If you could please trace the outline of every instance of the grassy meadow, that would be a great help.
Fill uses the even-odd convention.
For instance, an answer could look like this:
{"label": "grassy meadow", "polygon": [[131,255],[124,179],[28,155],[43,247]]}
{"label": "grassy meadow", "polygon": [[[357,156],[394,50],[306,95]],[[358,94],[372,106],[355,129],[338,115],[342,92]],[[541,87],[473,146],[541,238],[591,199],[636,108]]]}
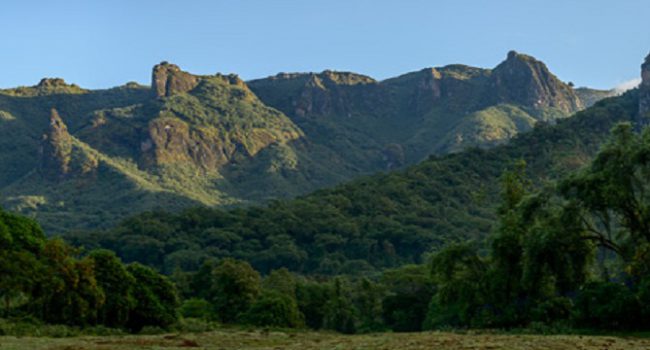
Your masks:
{"label": "grassy meadow", "polygon": [[530,335],[464,334],[433,332],[413,333],[387,333],[360,335],[343,335],[332,333],[310,332],[279,332],[222,330],[207,333],[152,335],[60,338],[0,337],[0,350],[105,350],[168,349],[184,349],[188,348],[207,349],[296,349],[304,350],[331,349],[349,350],[358,349],[378,350],[385,349],[413,350],[420,349],[453,350],[488,349],[529,350],[534,349],[557,350],[563,349],[604,350],[620,350],[650,349],[650,339],[629,337],[565,335]]}

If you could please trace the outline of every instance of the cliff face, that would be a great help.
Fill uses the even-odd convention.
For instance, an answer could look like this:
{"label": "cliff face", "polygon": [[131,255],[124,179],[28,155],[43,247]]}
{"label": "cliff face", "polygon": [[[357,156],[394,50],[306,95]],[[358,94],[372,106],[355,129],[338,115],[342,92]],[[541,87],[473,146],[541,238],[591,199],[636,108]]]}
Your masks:
{"label": "cliff face", "polygon": [[319,73],[293,74],[282,73],[269,78],[256,80],[249,82],[251,89],[266,103],[292,116],[303,117],[312,117],[330,115],[352,116],[357,110],[371,108],[379,108],[377,102],[382,100],[383,93],[378,83],[373,79],[363,75],[347,72],[326,71]]}
{"label": "cliff face", "polygon": [[51,109],[49,129],[43,136],[41,147],[41,171],[44,177],[51,179],[59,179],[67,176],[70,171],[70,165],[72,153],[72,138],[68,132],[67,127],[55,109]]}
{"label": "cliff face", "polygon": [[189,73],[182,71],[178,66],[166,62],[162,62],[154,67],[152,75],[152,89],[157,97],[167,97],[179,93],[187,92],[193,89],[198,84],[199,78]]}
{"label": "cliff face", "polygon": [[[86,227],[112,223],[126,215],[160,206],[175,209],[191,205],[231,205],[299,195],[371,172],[396,169],[418,162],[429,156],[461,151],[469,146],[486,147],[495,145],[531,128],[537,121],[565,117],[581,106],[571,88],[554,77],[542,63],[524,55],[510,53],[507,60],[494,69],[477,68],[459,64],[420,70],[382,81],[351,72],[283,73],[268,78],[245,82],[236,75],[194,75],[164,61],[151,70],[151,87],[131,83],[107,90],[86,90],[59,79],[43,79],[38,85],[0,90],[0,183],[0,198],[12,208],[41,216],[49,226]],[[644,87],[650,83],[647,62],[644,66]],[[648,110],[650,95],[640,102],[642,110]]]}
{"label": "cliff face", "polygon": [[561,81],[550,72],[544,63],[526,55],[511,51],[508,55],[506,60],[494,69],[491,79],[491,88],[497,103],[508,103],[537,108],[554,108],[568,115],[585,107],[571,87]]}
{"label": "cliff face", "polygon": [[211,133],[207,129],[194,128],[183,121],[173,117],[162,117],[151,120],[148,126],[145,138],[139,146],[142,153],[141,164],[146,168],[157,166],[167,165],[191,164],[206,171],[215,170],[230,161],[236,150],[242,151],[236,144],[227,142],[217,134]]}
{"label": "cliff face", "polygon": [[184,72],[173,64],[162,63],[154,67],[153,74],[152,88],[159,100],[158,115],[147,122],[143,129],[139,147],[141,155],[140,164],[145,168],[166,165],[189,164],[206,171],[219,171],[224,165],[254,156],[261,150],[273,144],[283,144],[301,137],[300,130],[292,124],[290,120],[280,113],[264,105],[237,75],[226,75],[200,76]]}
{"label": "cliff face", "polygon": [[639,96],[639,116],[638,123],[640,127],[650,124],[650,68],[650,53],[646,58],[644,63],[642,64],[641,69],[642,82],[639,88],[640,91]]}
{"label": "cliff face", "polygon": [[55,108],[51,110],[49,127],[42,139],[40,153],[41,161],[39,170],[45,180],[57,181],[72,177],[93,174],[96,172],[99,163],[97,158],[75,145],[75,141],[72,135],[70,134],[66,125]]}
{"label": "cliff face", "polygon": [[469,113],[498,104],[515,104],[535,110],[554,109],[565,117],[585,107],[572,87],[562,82],[550,72],[544,63],[529,56],[510,51],[506,60],[492,70],[459,65],[451,65],[439,68],[429,68],[379,82],[367,77],[351,73],[326,71],[319,74],[283,74],[250,82],[251,88],[264,102],[277,108],[292,116],[296,117],[331,115],[349,116],[355,112],[363,114],[384,113],[388,110],[398,110],[401,118],[406,115],[421,116],[440,106],[456,113]]}

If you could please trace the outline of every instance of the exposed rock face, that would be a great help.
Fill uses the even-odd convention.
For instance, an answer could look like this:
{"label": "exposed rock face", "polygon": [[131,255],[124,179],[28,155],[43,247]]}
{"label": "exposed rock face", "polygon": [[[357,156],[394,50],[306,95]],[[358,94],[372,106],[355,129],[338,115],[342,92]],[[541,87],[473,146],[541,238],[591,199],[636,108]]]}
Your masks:
{"label": "exposed rock face", "polygon": [[236,153],[246,156],[251,156],[253,152],[223,135],[199,128],[192,128],[182,120],[171,117],[160,117],[151,121],[144,139],[139,146],[142,154],[142,166],[147,167],[185,163],[192,163],[204,170],[216,170],[221,166],[229,162]]}
{"label": "exposed rock face", "polygon": [[568,115],[585,107],[571,87],[561,81],[550,72],[544,63],[529,56],[510,51],[506,60],[493,70],[490,94],[495,93],[498,103],[512,103],[535,108],[555,108]]}
{"label": "exposed rock face", "polygon": [[167,97],[177,93],[187,92],[196,87],[199,81],[198,77],[183,71],[178,66],[166,62],[162,62],[154,67],[152,75],[152,88],[157,97]]}
{"label": "exposed rock face", "polygon": [[309,79],[305,85],[303,90],[298,99],[293,102],[295,115],[303,117],[307,115],[329,115],[334,113],[344,115],[349,115],[354,108],[353,104],[355,100],[352,96],[363,92],[359,88],[365,85],[377,83],[374,80],[368,77],[356,74],[344,72],[325,71],[319,74],[310,74]]}
{"label": "exposed rock face", "polygon": [[67,127],[55,109],[51,109],[50,124],[48,131],[43,136],[41,148],[41,170],[44,176],[54,179],[59,179],[68,175],[70,171],[70,165],[72,154],[72,138],[68,132]]}
{"label": "exposed rock face", "polygon": [[466,114],[498,104],[511,104],[529,107],[534,110],[555,109],[558,115],[567,116],[585,107],[571,86],[562,82],[549,71],[545,64],[531,57],[511,51],[506,60],[492,70],[456,64],[438,68],[429,68],[379,82],[367,77],[356,74],[327,71],[319,74],[280,74],[276,76],[249,82],[250,87],[266,103],[290,115],[299,117],[328,115],[351,116],[356,113],[368,115],[373,113],[384,114],[388,110],[400,110],[401,117],[411,115],[419,117],[425,116],[435,108],[440,107],[458,114]]}
{"label": "exposed rock face", "polygon": [[64,80],[60,78],[43,78],[36,87],[39,88],[43,88],[52,89],[66,87],[68,86]]}
{"label": "exposed rock face", "polygon": [[405,90],[410,90],[409,104],[416,115],[420,116],[425,114],[438,105],[444,104],[448,109],[463,113],[480,107],[480,102],[477,97],[481,96],[485,84],[489,75],[489,70],[460,65],[451,65],[439,68],[428,68],[412,74],[408,74],[399,78],[387,81],[386,84],[394,86],[405,85],[410,86]]}
{"label": "exposed rock face", "polygon": [[642,64],[641,69],[642,82],[639,89],[639,106],[638,127],[640,128],[649,124],[650,124],[650,57],[650,53],[646,58],[644,63]]}
{"label": "exposed rock face", "polygon": [[[377,100],[381,101],[382,92],[377,82],[373,79],[363,75],[347,72],[339,72],[327,70],[321,73],[295,74],[282,73],[266,79],[261,79],[249,82],[250,88],[268,104],[285,112],[298,117],[319,116],[336,114],[350,117],[356,109],[363,108],[378,108]],[[286,90],[287,85],[292,86]],[[281,90],[283,94],[276,93]]]}

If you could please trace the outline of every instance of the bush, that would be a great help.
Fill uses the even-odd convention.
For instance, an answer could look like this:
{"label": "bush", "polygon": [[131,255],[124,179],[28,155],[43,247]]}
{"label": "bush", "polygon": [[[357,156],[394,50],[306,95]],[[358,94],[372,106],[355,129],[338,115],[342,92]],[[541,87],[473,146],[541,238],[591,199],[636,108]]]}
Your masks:
{"label": "bush", "polygon": [[197,298],[191,298],[183,302],[179,310],[182,317],[186,318],[205,319],[209,316],[211,307],[210,303],[203,299]]}
{"label": "bush", "polygon": [[581,327],[605,329],[622,329],[637,328],[639,324],[639,311],[641,308],[633,292],[628,288],[620,284],[608,282],[593,282],[584,286],[576,299],[573,318],[576,324]]}
{"label": "bush", "polygon": [[560,320],[567,320],[570,318],[573,305],[571,299],[564,297],[555,297],[537,304],[531,311],[532,320],[535,322],[540,322],[546,325],[549,325]]}
{"label": "bush", "polygon": [[207,332],[215,330],[219,328],[219,324],[202,319],[192,318],[186,318],[181,320],[175,325],[174,329],[179,332],[186,333],[198,333]]}
{"label": "bush", "polygon": [[253,303],[251,307],[246,313],[243,318],[244,322],[259,326],[283,327],[292,328],[300,327],[304,326],[304,317],[299,310],[296,301],[288,296],[275,292],[265,292]]}
{"label": "bush", "polygon": [[163,334],[167,332],[166,329],[156,326],[144,326],[138,333],[138,334],[145,335],[156,335]]}

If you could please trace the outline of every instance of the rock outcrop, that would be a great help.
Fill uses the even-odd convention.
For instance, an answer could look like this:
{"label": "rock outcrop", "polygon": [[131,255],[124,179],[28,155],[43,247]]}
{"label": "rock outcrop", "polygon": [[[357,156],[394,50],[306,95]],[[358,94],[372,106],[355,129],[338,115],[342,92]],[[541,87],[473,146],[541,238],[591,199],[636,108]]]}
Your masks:
{"label": "rock outcrop", "polygon": [[149,124],[146,137],[141,143],[140,148],[142,155],[142,165],[147,168],[155,166],[188,163],[192,163],[206,170],[214,170],[227,162],[235,147],[226,143],[217,136],[204,133],[197,129],[193,129],[185,122],[173,117],[161,117],[152,120]]}
{"label": "rock outcrop", "polygon": [[188,92],[197,86],[199,81],[199,77],[183,71],[176,65],[166,62],[162,62],[154,67],[152,75],[152,89],[158,98],[171,96],[178,93]]}
{"label": "rock outcrop", "polygon": [[51,109],[50,124],[47,132],[43,135],[41,147],[41,172],[46,178],[53,179],[59,179],[67,176],[70,171],[70,164],[72,156],[72,138],[68,132],[67,127],[55,109]]}
{"label": "rock outcrop", "polygon": [[510,51],[506,60],[499,65],[492,71],[491,86],[487,94],[495,94],[496,103],[509,103],[532,107],[537,109],[546,108],[554,108],[568,115],[584,108],[583,104],[570,86],[564,83],[551,73],[543,62],[537,60],[533,57]]}
{"label": "rock outcrop", "polygon": [[437,106],[444,104],[447,109],[462,113],[466,113],[477,108],[481,107],[480,97],[490,72],[489,70],[460,65],[450,65],[445,67],[435,68],[429,68],[386,81],[385,84],[391,86],[395,89],[409,91],[409,105],[415,115],[420,116],[425,115]]}
{"label": "rock outcrop", "polygon": [[[363,75],[347,72],[339,72],[327,70],[320,73],[296,74],[290,74],[282,73],[270,78],[256,80],[249,83],[251,89],[267,103],[276,108],[298,117],[333,115],[351,116],[356,109],[377,107],[377,101],[381,101],[381,90],[377,82],[373,79]],[[277,89],[286,91],[284,96],[277,95]],[[290,86],[289,90],[285,90],[287,86]]]}
{"label": "rock outcrop", "polygon": [[38,84],[36,87],[39,88],[48,89],[52,89],[68,87],[69,86],[63,79],[59,78],[43,78]]}
{"label": "rock outcrop", "polygon": [[642,82],[639,88],[639,104],[638,127],[640,128],[649,124],[650,124],[650,53],[646,58],[644,63],[642,64],[641,69]]}
{"label": "rock outcrop", "polygon": [[[253,157],[262,149],[274,144],[282,144],[302,137],[300,131],[288,118],[277,111],[264,105],[237,75],[195,75],[182,71],[178,66],[164,62],[154,67],[152,77],[152,90],[161,101],[159,114],[149,120],[139,131],[138,139],[139,149],[138,164],[145,169],[173,165],[192,165],[204,171],[218,172],[224,165]],[[175,95],[175,99],[164,99]]]}

